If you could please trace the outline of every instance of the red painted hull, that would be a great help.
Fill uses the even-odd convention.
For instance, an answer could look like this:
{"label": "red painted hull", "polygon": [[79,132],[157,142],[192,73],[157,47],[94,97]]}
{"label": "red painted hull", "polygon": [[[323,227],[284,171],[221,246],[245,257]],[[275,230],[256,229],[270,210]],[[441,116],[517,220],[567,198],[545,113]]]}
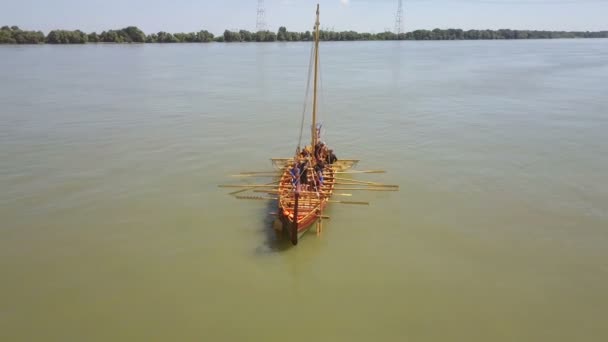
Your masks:
{"label": "red painted hull", "polygon": [[[324,171],[324,184],[319,190],[311,186],[307,191],[301,191],[298,202],[298,219],[297,230],[299,236],[307,231],[317,220],[322,214],[328,203],[333,193],[334,185],[334,170],[328,166]],[[290,228],[294,226],[295,203],[295,190],[292,184],[292,177],[290,171],[290,167],[286,167],[281,178],[279,186],[279,216],[284,224]],[[309,184],[313,183],[311,178]]]}

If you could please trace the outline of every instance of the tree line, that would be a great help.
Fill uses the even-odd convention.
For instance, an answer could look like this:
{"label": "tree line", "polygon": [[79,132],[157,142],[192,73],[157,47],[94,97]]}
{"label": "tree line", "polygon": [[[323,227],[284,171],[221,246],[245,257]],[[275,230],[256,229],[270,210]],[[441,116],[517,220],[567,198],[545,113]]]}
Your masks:
{"label": "tree line", "polygon": [[[95,32],[88,33],[78,30],[52,30],[45,36],[43,32],[22,30],[16,26],[3,26],[0,30],[0,44],[74,44],[97,43],[192,43],[221,42],[240,42],[309,41],[313,39],[312,31],[300,32],[291,32],[281,26],[277,32],[266,31],[252,32],[246,30],[234,31],[226,30],[222,35],[216,36],[205,30],[187,33],[168,33],[163,31],[147,35],[137,27],[131,26],[118,30],[103,31],[99,35]],[[433,29],[435,30],[418,30],[397,35],[391,32],[371,33],[361,33],[353,31],[343,31],[339,32],[320,30],[320,41],[371,41],[394,40],[487,40],[510,39],[548,39],[571,38],[608,38],[608,31],[590,32],[577,31],[573,32],[557,31],[509,30],[511,29],[490,30]]]}

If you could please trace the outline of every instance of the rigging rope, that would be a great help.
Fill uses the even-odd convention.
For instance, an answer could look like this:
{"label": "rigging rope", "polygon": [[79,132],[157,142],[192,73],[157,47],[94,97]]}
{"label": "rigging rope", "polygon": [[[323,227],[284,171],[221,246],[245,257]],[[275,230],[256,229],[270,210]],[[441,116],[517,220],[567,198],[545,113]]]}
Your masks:
{"label": "rigging rope", "polygon": [[297,149],[298,151],[301,146],[301,144],[304,127],[305,118],[306,114],[307,106],[310,90],[311,77],[313,65],[313,64],[314,43],[311,47],[310,57],[309,61],[309,65],[306,90],[305,97],[302,114],[300,130],[298,144]]}
{"label": "rigging rope", "polygon": [[[319,91],[319,104],[318,108],[324,108],[325,103],[323,93],[323,81],[321,69],[322,69],[321,64],[321,57],[320,54],[318,58],[319,86],[320,90]],[[320,130],[319,132],[319,140],[320,138]]]}

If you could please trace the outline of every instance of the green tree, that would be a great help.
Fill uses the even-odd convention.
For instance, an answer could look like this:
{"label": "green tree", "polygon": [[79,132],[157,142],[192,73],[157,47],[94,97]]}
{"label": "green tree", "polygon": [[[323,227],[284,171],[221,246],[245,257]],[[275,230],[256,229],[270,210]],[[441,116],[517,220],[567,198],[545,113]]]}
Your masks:
{"label": "green tree", "polygon": [[146,43],[156,43],[158,42],[158,38],[157,34],[151,34],[146,37]]}
{"label": "green tree", "polygon": [[100,42],[113,43],[117,43],[122,42],[122,39],[115,30],[112,30],[108,31],[103,31],[99,36],[99,40]]}
{"label": "green tree", "polygon": [[345,31],[340,33],[341,40],[349,41],[353,41],[361,39],[360,38],[360,34],[354,31]]}
{"label": "green tree", "polygon": [[427,30],[417,30],[413,32],[414,39],[417,40],[429,40],[431,37],[431,32]]}
{"label": "green tree", "polygon": [[274,32],[266,31],[258,31],[255,35],[255,40],[258,42],[273,42],[277,40],[276,34]]}
{"label": "green tree", "polygon": [[288,37],[287,36],[287,31],[286,27],[282,26],[281,26],[278,31],[277,34],[277,40],[280,41],[286,41]]}
{"label": "green tree", "polygon": [[213,41],[214,37],[215,36],[211,33],[205,30],[201,31],[200,30],[197,34],[197,41],[202,42],[209,42]]}
{"label": "green tree", "polygon": [[39,31],[25,31],[20,29],[16,26],[9,27],[4,25],[0,30],[0,44],[35,44],[44,43],[45,37],[43,33]]}
{"label": "green tree", "polygon": [[179,42],[187,42],[187,34],[181,33],[173,33],[174,36],[178,43]]}
{"label": "green tree", "polygon": [[176,37],[170,33],[168,33],[166,32],[162,31],[157,34],[158,37],[157,40],[158,43],[177,43],[178,41]]}
{"label": "green tree", "polygon": [[88,42],[88,36],[83,32],[79,30],[74,31],[60,30],[54,30],[50,31],[46,38],[46,42],[50,44],[84,44]]}
{"label": "green tree", "polygon": [[[208,42],[212,41],[223,42],[248,42],[297,41],[309,41],[314,39],[314,35],[311,31],[301,32],[290,32],[283,26],[279,28],[277,32],[261,31],[253,33],[246,30],[241,30],[237,32],[226,30],[223,35],[216,37],[211,33],[205,30],[197,32],[171,34],[166,32],[161,32],[146,36],[137,26],[130,26],[117,30],[104,31],[99,35],[94,32],[87,34],[79,30],[72,31],[66,30],[53,30],[45,37],[42,32],[22,30],[17,26],[5,26],[0,27],[0,44],[36,44],[45,42],[51,44],[83,44],[89,42],[131,43],[145,43]],[[498,30],[478,30],[442,29],[436,28],[431,31],[427,30],[418,30],[397,35],[391,32],[371,33],[360,33],[353,31],[336,32],[332,31],[320,31],[320,40],[327,41],[385,40],[458,40],[465,39],[469,40],[488,39],[544,39],[567,38],[608,38],[608,31],[591,32],[587,31],[568,32],[564,31],[537,31],[502,29]]]}
{"label": "green tree", "polygon": [[287,37],[288,35],[288,41],[301,41],[301,38],[302,34],[298,32],[288,32]]}
{"label": "green tree", "polygon": [[134,26],[131,26],[121,29],[122,33],[123,32],[126,39],[125,40],[130,42],[141,43],[145,42],[146,38],[146,37],[143,31],[142,31],[138,28]]}
{"label": "green tree", "polygon": [[461,29],[455,29],[454,33],[455,37],[455,39],[459,40],[463,40],[464,38],[464,31]]}
{"label": "green tree", "polygon": [[84,44],[88,42],[88,35],[82,31],[78,30],[76,30],[75,32],[74,30],[72,41],[70,42],[77,44]]}
{"label": "green tree", "polygon": [[39,31],[38,32],[32,31],[24,31],[21,30],[17,31],[13,31],[12,37],[17,44],[35,44],[44,43],[45,37],[43,33]]}
{"label": "green tree", "polygon": [[224,41],[227,42],[239,42],[241,41],[241,37],[239,33],[238,32],[234,32],[227,30],[225,30],[224,35]]}
{"label": "green tree", "polygon": [[250,32],[246,30],[240,30],[239,32],[240,38],[241,36],[242,41],[248,42],[255,41],[255,39],[254,35]]}
{"label": "green tree", "polygon": [[197,34],[193,32],[189,32],[191,33],[186,34],[185,39],[185,41],[193,43],[195,42],[199,42]]}
{"label": "green tree", "polygon": [[7,26],[3,26],[0,30],[0,44],[15,44],[16,40],[12,37],[12,33],[11,29]]}
{"label": "green tree", "polygon": [[266,34],[265,38],[265,42],[273,42],[277,41],[277,35],[273,32],[267,31]]}
{"label": "green tree", "polygon": [[442,29],[436,28],[432,31],[431,35],[432,39],[437,40],[443,40],[444,38]]}
{"label": "green tree", "polygon": [[89,33],[87,39],[88,37],[88,42],[95,43],[99,42],[99,37],[96,32],[91,32],[93,33]]}
{"label": "green tree", "polygon": [[256,42],[264,42],[265,36],[265,31],[259,31],[255,33],[255,38]]}

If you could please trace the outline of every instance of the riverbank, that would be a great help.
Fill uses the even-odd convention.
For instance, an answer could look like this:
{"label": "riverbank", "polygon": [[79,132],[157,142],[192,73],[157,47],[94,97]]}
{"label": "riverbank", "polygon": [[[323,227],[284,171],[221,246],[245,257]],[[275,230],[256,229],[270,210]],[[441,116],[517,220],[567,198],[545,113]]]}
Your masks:
{"label": "riverbank", "polygon": [[[75,44],[98,43],[198,43],[221,42],[272,42],[276,41],[287,42],[312,41],[312,35],[311,31],[301,32],[291,32],[281,26],[277,32],[266,31],[252,32],[245,30],[234,31],[226,30],[222,35],[216,36],[206,30],[187,33],[169,33],[163,31],[146,35],[143,31],[133,25],[122,29],[105,31],[99,34],[95,32],[87,33],[80,30],[52,30],[46,35],[41,31],[33,31],[23,30],[16,26],[3,26],[0,30],[0,44]],[[370,33],[361,33],[353,31],[320,31],[320,40],[325,41],[376,41],[399,40],[503,40],[526,39],[556,39],[579,38],[608,38],[608,31],[575,31],[571,32],[557,31],[509,30],[511,29],[491,30],[433,29],[435,30],[419,30],[398,34],[392,32]]]}

